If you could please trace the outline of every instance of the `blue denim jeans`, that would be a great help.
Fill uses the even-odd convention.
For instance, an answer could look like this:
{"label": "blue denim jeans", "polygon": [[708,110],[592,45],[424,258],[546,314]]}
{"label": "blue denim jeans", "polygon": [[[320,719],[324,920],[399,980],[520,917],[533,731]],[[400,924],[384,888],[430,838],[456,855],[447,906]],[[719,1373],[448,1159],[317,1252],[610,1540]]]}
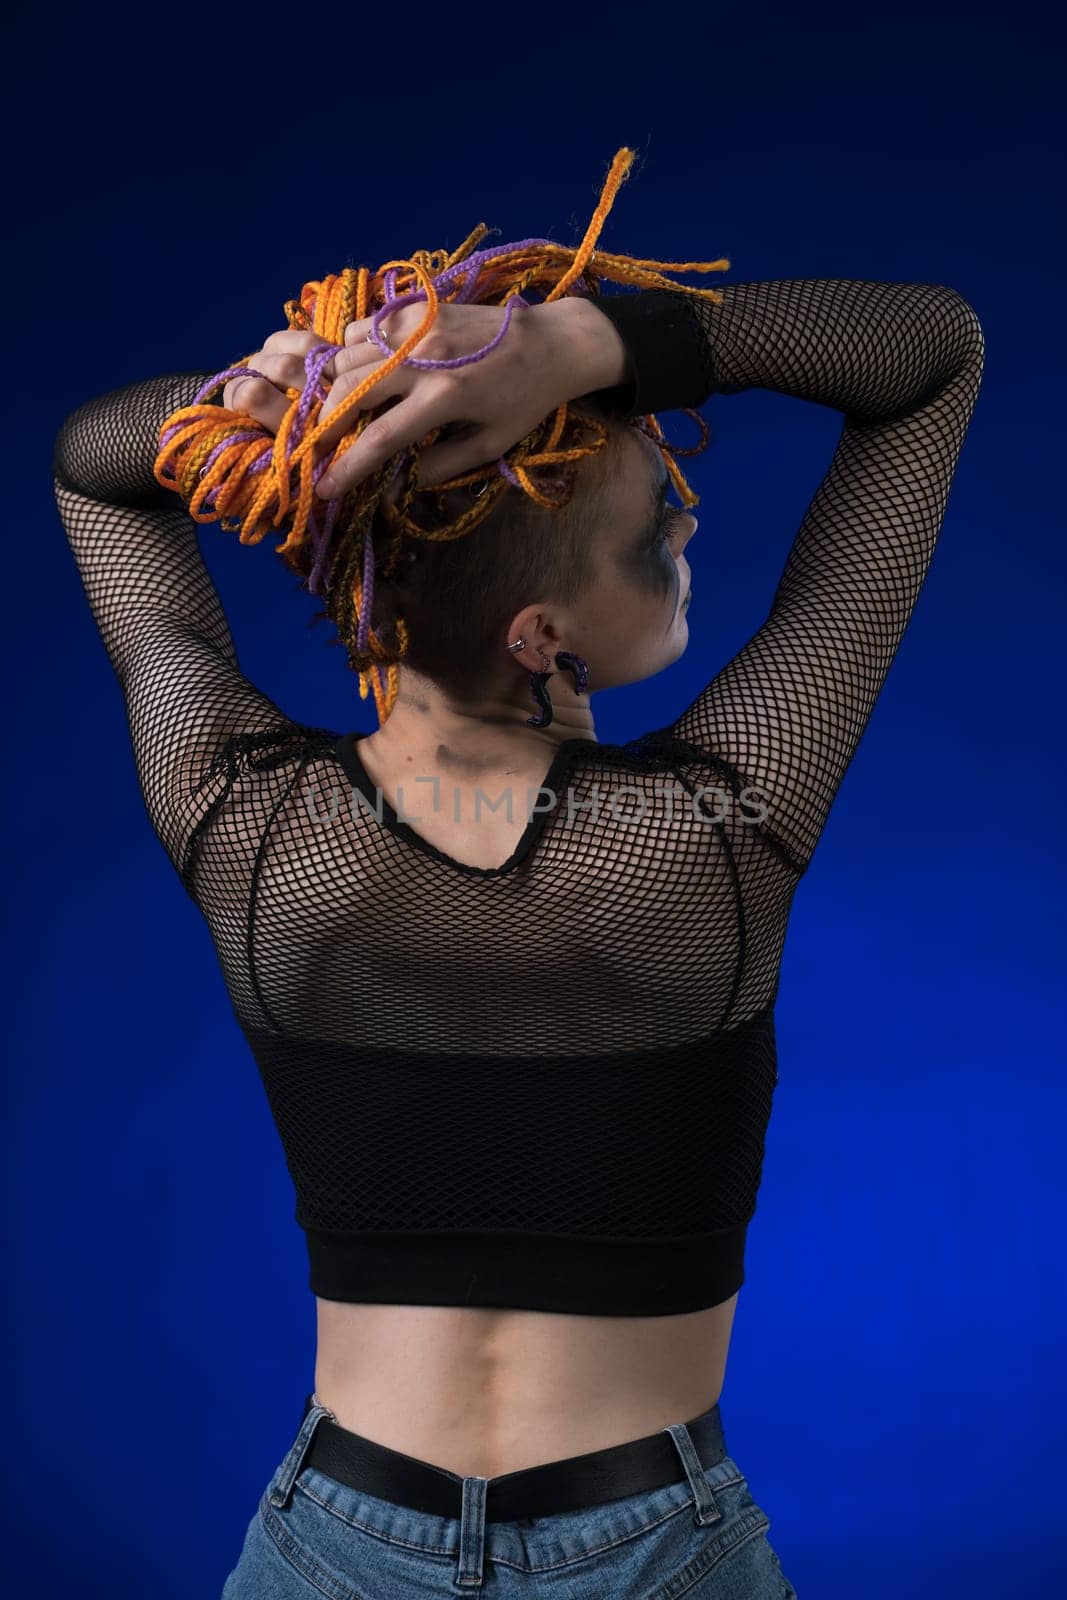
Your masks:
{"label": "blue denim jeans", "polygon": [[329,1412],[313,1400],[293,1443],[276,1470],[247,1529],[239,1561],[227,1579],[220,1600],[402,1600],[470,1594],[480,1600],[722,1600],[797,1600],[767,1537],[769,1519],[753,1499],[742,1471],[729,1456],[703,1469],[684,1422],[668,1428],[686,1475],[676,1483],[578,1511],[508,1522],[484,1520],[486,1477],[462,1478],[462,1515],[456,1519],[422,1513],[349,1487],[303,1463],[316,1426]]}

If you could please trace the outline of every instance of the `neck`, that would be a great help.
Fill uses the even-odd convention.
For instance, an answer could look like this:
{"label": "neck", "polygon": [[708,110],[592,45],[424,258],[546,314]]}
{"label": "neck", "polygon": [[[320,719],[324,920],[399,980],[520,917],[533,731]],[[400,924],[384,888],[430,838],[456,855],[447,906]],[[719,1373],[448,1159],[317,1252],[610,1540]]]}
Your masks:
{"label": "neck", "polygon": [[597,740],[589,695],[576,695],[569,675],[557,671],[548,681],[548,692],[553,704],[553,720],[545,729],[528,726],[527,719],[538,711],[522,674],[512,695],[499,691],[476,704],[457,704],[435,685],[401,674],[398,696],[389,718],[373,736],[375,745],[408,763],[421,761],[454,776],[476,777],[480,772],[515,766],[535,766],[567,739]]}

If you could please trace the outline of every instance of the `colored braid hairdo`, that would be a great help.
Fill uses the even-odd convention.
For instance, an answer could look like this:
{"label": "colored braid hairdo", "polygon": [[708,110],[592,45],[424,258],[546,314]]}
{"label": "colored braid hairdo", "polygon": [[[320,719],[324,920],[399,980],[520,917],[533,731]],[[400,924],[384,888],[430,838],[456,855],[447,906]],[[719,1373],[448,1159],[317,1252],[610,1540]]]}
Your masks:
{"label": "colored braid hairdo", "polygon": [[[194,520],[238,531],[241,544],[256,544],[272,529],[287,534],[276,550],[312,594],[321,596],[360,683],[361,699],[373,688],[380,725],[395,705],[401,659],[462,700],[477,692],[478,669],[493,662],[500,631],[534,591],[565,601],[577,600],[589,578],[589,517],[569,514],[578,464],[608,447],[616,421],[592,400],[560,405],[499,460],[426,489],[415,488],[419,451],[450,436],[451,426],[434,430],[334,501],[320,502],[312,491],[330,460],[313,461],[318,413],[328,391],[319,374],[340,347],[349,321],[373,315],[375,331],[388,312],[416,302],[427,308],[420,326],[332,414],[329,425],[355,408],[375,383],[401,365],[451,369],[483,358],[505,338],[515,306],[552,302],[569,294],[597,296],[601,280],[721,300],[719,292],[674,283],[664,273],[724,271],[730,261],[674,263],[599,252],[595,243],[636,152],[624,146],[616,153],[585,236],[576,250],[542,238],[476,250],[490,230],[480,223],[454,252],[419,250],[372,273],[364,266],[308,283],[284,306],[289,327],[314,332],[323,340],[305,356],[306,385],[285,390],[290,406],[276,434],[249,416],[204,401],[234,376],[259,375],[244,360],[213,376],[190,405],[173,412],[161,426],[155,480],[180,494]],[[507,309],[497,336],[479,351],[450,361],[420,361],[411,354],[434,323],[439,302],[503,305]],[[669,446],[654,414],[624,421],[655,441],[684,506],[699,503],[674,460],[704,450],[709,432],[695,409],[702,441],[690,450]],[[331,458],[338,460],[383,408],[359,410]],[[399,477],[395,504],[384,504],[385,490]],[[468,535],[463,552],[450,546]]]}

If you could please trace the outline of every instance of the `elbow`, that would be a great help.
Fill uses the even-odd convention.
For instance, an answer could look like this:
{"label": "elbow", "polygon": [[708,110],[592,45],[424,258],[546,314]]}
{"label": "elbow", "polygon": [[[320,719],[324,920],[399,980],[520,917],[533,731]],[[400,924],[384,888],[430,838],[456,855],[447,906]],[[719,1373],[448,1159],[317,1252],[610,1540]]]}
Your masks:
{"label": "elbow", "polygon": [[977,364],[979,370],[984,363],[985,344],[984,332],[978,313],[962,293],[954,289],[947,289],[945,294],[949,297],[954,323],[954,329],[960,354],[966,358],[969,364]]}

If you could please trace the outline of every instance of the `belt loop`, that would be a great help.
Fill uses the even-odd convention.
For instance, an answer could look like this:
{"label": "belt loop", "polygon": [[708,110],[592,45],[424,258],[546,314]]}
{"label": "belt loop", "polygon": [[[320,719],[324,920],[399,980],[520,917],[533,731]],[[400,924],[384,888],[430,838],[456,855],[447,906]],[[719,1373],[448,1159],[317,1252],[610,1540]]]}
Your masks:
{"label": "belt loop", "polygon": [[325,1417],[334,1415],[312,1395],[305,1403],[305,1415],[294,1442],[275,1473],[268,1490],[269,1503],[277,1509],[285,1508],[318,1424]]}
{"label": "belt loop", "polygon": [[722,1513],[717,1507],[698,1454],[687,1426],[684,1422],[671,1425],[665,1430],[672,1438],[679,1454],[696,1506],[696,1526],[704,1525],[721,1519]]}
{"label": "belt loop", "polygon": [[463,1481],[458,1563],[454,1586],[470,1587],[481,1586],[483,1579],[486,1499],[488,1478],[475,1476],[464,1476]]}

